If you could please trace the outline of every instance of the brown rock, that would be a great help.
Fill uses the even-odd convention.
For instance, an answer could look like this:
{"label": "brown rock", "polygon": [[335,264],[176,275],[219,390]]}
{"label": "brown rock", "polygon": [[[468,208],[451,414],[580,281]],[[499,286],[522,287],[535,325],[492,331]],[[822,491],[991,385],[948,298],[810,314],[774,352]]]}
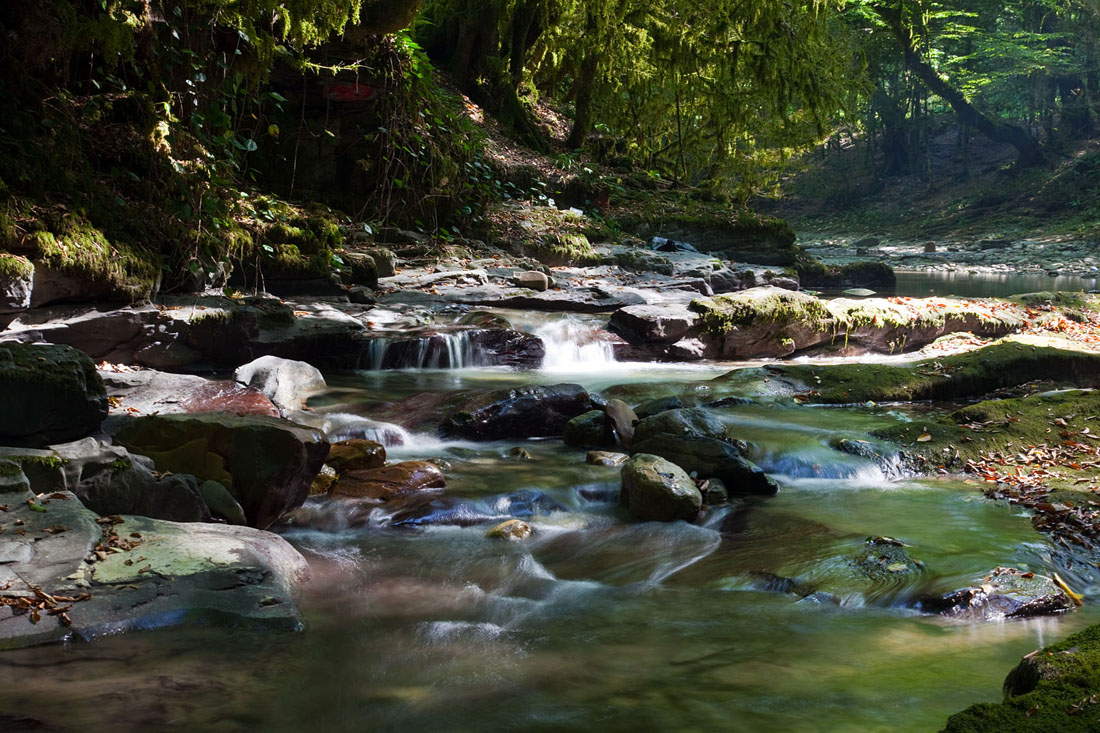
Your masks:
{"label": "brown rock", "polygon": [[340,474],[350,471],[379,468],[384,467],[386,460],[386,448],[381,444],[373,441],[361,439],[351,439],[332,444],[326,463]]}
{"label": "brown rock", "polygon": [[334,496],[356,498],[367,498],[385,501],[419,492],[446,488],[446,481],[440,469],[432,463],[421,461],[407,461],[383,467],[348,471],[340,476],[330,493]]}
{"label": "brown rock", "polygon": [[547,275],[541,272],[535,271],[528,271],[519,273],[515,276],[514,281],[515,285],[519,287],[535,290],[540,292],[548,290],[549,284]]}

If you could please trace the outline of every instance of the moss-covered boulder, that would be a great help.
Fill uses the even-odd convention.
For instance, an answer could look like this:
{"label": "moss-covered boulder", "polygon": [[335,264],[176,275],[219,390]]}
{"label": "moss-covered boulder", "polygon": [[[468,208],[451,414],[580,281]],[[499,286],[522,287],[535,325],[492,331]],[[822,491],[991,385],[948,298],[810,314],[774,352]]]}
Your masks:
{"label": "moss-covered boulder", "polygon": [[770,287],[759,287],[728,295],[696,299],[691,304],[691,309],[700,315],[700,326],[703,336],[716,347],[721,357],[731,359],[756,358],[782,358],[801,350],[834,340],[837,330],[837,318],[820,300],[808,294]]}
{"label": "moss-covered boulder", "polygon": [[[802,399],[815,403],[838,404],[872,401],[883,402],[954,399],[979,397],[1001,388],[1018,386],[1034,381],[1073,386],[1092,386],[1100,384],[1100,355],[1084,352],[1027,344],[1010,339],[977,350],[935,359],[928,359],[901,366],[881,364],[797,365],[781,365],[772,370],[770,388],[776,392],[785,388],[801,393]],[[737,380],[736,372],[723,379]]]}
{"label": "moss-covered boulder", "polygon": [[621,467],[622,486],[620,500],[634,518],[644,521],[661,521],[690,520],[696,517],[702,505],[702,495],[692,479],[682,468],[659,456],[639,453],[635,455]]}
{"label": "moss-covered boulder", "polygon": [[0,347],[0,394],[4,395],[4,405],[0,413],[0,445],[36,447],[78,439],[96,431],[107,415],[108,405],[105,387],[88,355],[67,346],[2,343]]}
{"label": "moss-covered boulder", "polygon": [[1002,731],[1045,733],[1082,733],[1100,730],[1100,625],[1094,625],[1055,644],[1028,654],[1005,679],[1003,703],[980,703],[950,717],[944,730],[948,733],[998,733]]}
{"label": "moss-covered boulder", "polygon": [[185,414],[141,417],[124,422],[115,437],[115,441],[135,453],[152,458],[159,470],[190,474],[202,481],[217,481],[226,487],[242,507],[251,526],[264,529],[287,511],[301,505],[308,496],[311,483],[320,471],[329,450],[329,445],[320,432],[275,418],[255,416],[242,417],[223,413]]}

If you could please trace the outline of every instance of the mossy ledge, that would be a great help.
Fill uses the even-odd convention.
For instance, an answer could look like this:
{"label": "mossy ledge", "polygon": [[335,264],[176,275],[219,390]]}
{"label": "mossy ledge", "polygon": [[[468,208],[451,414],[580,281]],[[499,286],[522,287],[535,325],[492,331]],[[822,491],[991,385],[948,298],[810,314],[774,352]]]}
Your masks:
{"label": "mossy ledge", "polygon": [[785,380],[805,386],[808,402],[828,404],[965,399],[979,397],[999,389],[1018,386],[1033,381],[1047,381],[1070,386],[1095,386],[1100,384],[1100,355],[1064,349],[1033,345],[1007,340],[974,351],[940,358],[928,359],[902,366],[875,364],[846,364],[822,366],[786,365],[776,367],[775,371]]}
{"label": "mossy ledge", "polygon": [[1009,674],[1004,683],[1005,698],[1003,702],[976,704],[950,717],[944,730],[948,733],[999,733],[1003,731],[1057,733],[1068,733],[1100,730],[1100,704],[1091,702],[1100,691],[1100,625],[1094,625],[1056,644],[1029,654]]}

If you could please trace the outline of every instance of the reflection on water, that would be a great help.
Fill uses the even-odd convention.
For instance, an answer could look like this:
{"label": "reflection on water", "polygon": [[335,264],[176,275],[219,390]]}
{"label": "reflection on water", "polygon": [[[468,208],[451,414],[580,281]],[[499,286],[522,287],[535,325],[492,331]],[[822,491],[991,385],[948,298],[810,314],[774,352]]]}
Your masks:
{"label": "reflection on water", "polygon": [[[780,480],[780,495],[709,510],[699,523],[631,523],[617,503],[618,469],[585,465],[584,453],[550,440],[525,442],[529,459],[517,460],[510,443],[454,443],[408,434],[392,455],[438,460],[448,477],[449,490],[427,502],[365,509],[363,521],[352,521],[346,506],[312,499],[308,520],[283,532],[309,559],[314,576],[302,600],[307,632],[277,637],[201,629],[162,631],[0,655],[20,684],[0,689],[0,710],[39,718],[63,730],[361,731],[366,730],[547,730],[922,731],[940,728],[948,715],[974,702],[999,700],[1002,677],[1021,655],[1100,618],[1091,605],[1066,617],[993,623],[954,622],[914,612],[915,599],[971,585],[999,564],[1046,573],[1056,568],[1048,545],[1017,510],[985,502],[964,482],[902,479],[875,460],[838,452],[830,447],[837,438],[859,438],[902,417],[869,409],[780,408],[749,404],[713,410],[712,415]],[[351,375],[340,383],[343,403],[366,404],[367,398],[516,384],[545,376],[492,369]],[[863,577],[852,561],[868,536],[898,537],[924,569],[882,579]],[[712,367],[648,370],[636,365],[608,365],[608,372],[581,375],[589,386],[624,383],[674,390],[715,375]],[[514,515],[536,529],[528,540],[513,543],[485,538],[488,524]],[[371,427],[369,416],[337,412],[323,416],[333,433]],[[1059,569],[1073,585],[1090,591],[1095,578]]]}
{"label": "reflection on water", "polygon": [[1044,272],[1034,273],[1017,273],[1013,272],[997,273],[971,273],[964,270],[948,271],[916,271],[896,270],[897,286],[894,295],[913,297],[944,296],[954,295],[960,297],[1005,297],[1018,294],[1048,291],[1066,291],[1075,292],[1096,290],[1099,286],[1097,277],[1085,277],[1074,275],[1050,276]]}

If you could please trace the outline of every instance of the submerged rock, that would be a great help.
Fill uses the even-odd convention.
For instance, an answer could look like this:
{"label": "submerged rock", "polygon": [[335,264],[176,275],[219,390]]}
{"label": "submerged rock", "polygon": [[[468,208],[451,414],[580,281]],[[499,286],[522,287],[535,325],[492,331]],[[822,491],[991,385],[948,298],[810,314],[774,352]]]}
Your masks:
{"label": "submerged rock", "polygon": [[612,467],[621,465],[629,459],[629,455],[625,454],[605,451],[594,450],[588,452],[586,456],[586,462],[589,465],[608,466]]}
{"label": "submerged rock", "polygon": [[1007,618],[1020,618],[1066,612],[1074,607],[1074,601],[1050,578],[1030,572],[1025,572],[1012,568],[998,567],[984,579],[981,584],[938,596],[922,598],[917,606],[922,610],[956,618],[987,621]]}
{"label": "submerged rock", "polygon": [[223,484],[243,508],[251,526],[265,528],[285,512],[302,504],[328,453],[329,445],[320,432],[275,418],[212,413],[199,415],[171,415],[142,417],[123,422],[114,438],[132,452],[152,457],[158,469],[194,475],[201,481],[213,480]]}
{"label": "submerged rock", "polygon": [[517,519],[510,519],[493,527],[486,533],[486,537],[492,539],[503,539],[511,541],[516,541],[524,539],[532,534],[533,528],[527,523]]}
{"label": "submerged rock", "polygon": [[656,455],[638,453],[623,465],[621,472],[622,486],[620,500],[634,518],[644,521],[659,521],[692,520],[697,516],[702,504],[702,496],[691,477],[680,467]]}
{"label": "submerged rock", "polygon": [[864,547],[849,563],[857,574],[876,581],[894,580],[910,574],[916,574],[924,571],[924,565],[911,557],[906,544],[896,539],[888,537],[869,537],[865,542]]}
{"label": "submerged rock", "polygon": [[446,481],[443,474],[436,465],[423,461],[406,461],[388,466],[366,469],[350,470],[342,472],[330,491],[332,496],[354,498],[366,498],[384,501],[426,491],[435,491],[446,488]]}
{"label": "submerged rock", "polygon": [[3,396],[3,407],[0,411],[0,444],[19,446],[36,447],[80,438],[97,430],[107,415],[108,405],[105,388],[89,356],[67,346],[43,345],[8,342],[0,344],[0,392]]}

